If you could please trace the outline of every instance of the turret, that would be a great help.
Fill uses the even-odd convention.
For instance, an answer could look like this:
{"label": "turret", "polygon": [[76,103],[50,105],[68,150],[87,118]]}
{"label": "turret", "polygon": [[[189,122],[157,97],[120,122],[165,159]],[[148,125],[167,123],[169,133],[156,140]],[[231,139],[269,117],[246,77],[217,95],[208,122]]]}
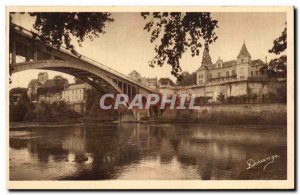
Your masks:
{"label": "turret", "polygon": [[237,57],[237,78],[241,80],[247,79],[249,76],[249,71],[251,60],[251,56],[247,49],[245,42],[244,43]]}
{"label": "turret", "polygon": [[203,52],[203,55],[201,65],[201,67],[208,66],[212,65],[212,61],[209,53],[209,50],[206,46]]}
{"label": "turret", "polygon": [[197,84],[200,85],[205,84],[207,82],[209,70],[209,67],[213,64],[209,53],[209,50],[206,46],[203,52],[203,55],[202,59],[201,66],[197,72]]}

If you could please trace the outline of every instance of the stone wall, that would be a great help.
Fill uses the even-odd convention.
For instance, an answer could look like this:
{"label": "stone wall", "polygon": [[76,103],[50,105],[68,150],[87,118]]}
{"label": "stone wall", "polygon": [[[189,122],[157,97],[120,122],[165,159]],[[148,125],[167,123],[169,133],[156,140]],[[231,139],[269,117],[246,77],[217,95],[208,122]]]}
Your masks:
{"label": "stone wall", "polygon": [[286,88],[286,84],[285,81],[280,82],[278,81],[271,81],[265,82],[257,81],[253,81],[243,80],[245,81],[224,82],[209,84],[203,86],[199,86],[179,87],[178,86],[172,87],[164,87],[159,89],[162,94],[184,94],[182,93],[190,94],[194,94],[198,97],[206,96],[207,97],[211,97],[213,101],[216,101],[218,96],[222,93],[225,97],[245,95],[249,92],[254,93],[260,96],[269,92],[277,93],[279,88]]}
{"label": "stone wall", "polygon": [[286,104],[281,104],[275,103],[277,104],[230,104],[208,105],[202,106],[197,110],[175,110],[166,109],[160,117],[156,118],[156,120],[164,122],[196,122],[211,123],[242,124],[253,124],[257,123],[268,124],[286,124],[287,118],[287,108]]}

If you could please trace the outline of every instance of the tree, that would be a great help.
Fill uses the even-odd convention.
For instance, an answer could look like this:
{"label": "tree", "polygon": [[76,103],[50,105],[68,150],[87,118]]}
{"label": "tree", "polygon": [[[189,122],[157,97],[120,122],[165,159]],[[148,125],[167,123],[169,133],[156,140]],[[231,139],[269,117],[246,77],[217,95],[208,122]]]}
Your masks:
{"label": "tree", "polygon": [[97,89],[92,88],[87,90],[86,110],[85,116],[87,117],[94,118],[98,120],[117,120],[118,118],[118,111],[113,109],[105,110],[99,109],[99,101],[103,94],[96,90]]}
{"label": "tree", "polygon": [[269,51],[269,53],[276,53],[274,54],[278,55],[286,50],[287,46],[287,28],[286,26],[281,34],[281,36],[274,40],[273,43],[274,44],[272,48]]}
{"label": "tree", "polygon": [[43,95],[59,93],[63,91],[69,84],[67,79],[62,77],[63,76],[58,75],[54,77],[53,80],[47,80],[45,84],[37,89],[37,94],[39,95]]}
{"label": "tree", "polygon": [[38,37],[38,38],[59,49],[63,43],[66,47],[66,49],[70,50],[73,54],[78,55],[72,42],[73,38],[77,39],[78,46],[82,46],[81,44],[86,38],[92,40],[100,34],[104,34],[105,30],[106,24],[114,21],[110,13],[106,12],[30,12],[29,15],[35,18],[35,22],[33,26],[37,33],[34,33],[34,37]]}
{"label": "tree", "polygon": [[225,95],[222,93],[221,93],[217,96],[217,100],[221,103],[225,103]]}
{"label": "tree", "polygon": [[286,77],[287,63],[287,56],[285,55],[283,55],[278,58],[273,59],[269,62],[269,66],[272,71],[273,75],[281,77]]}
{"label": "tree", "polygon": [[[152,19],[146,23],[144,29],[150,32],[152,29],[150,42],[154,42],[157,38],[161,37],[161,43],[155,47],[156,56],[148,63],[152,67],[156,65],[162,66],[166,63],[172,66],[171,74],[178,78],[180,77],[181,68],[179,61],[181,58],[183,53],[189,48],[193,57],[199,55],[201,46],[207,47],[217,39],[216,33],[214,31],[217,27],[217,20],[213,20],[210,13],[206,12],[189,12],[185,13],[175,12],[156,12],[152,13],[146,12],[140,13],[144,19],[152,17]],[[106,12],[29,12],[30,16],[35,17],[35,21],[33,27],[37,31],[33,33],[34,38],[45,42],[51,46],[59,49],[63,45],[74,54],[80,57],[73,44],[73,39],[76,39],[80,47],[83,41],[88,38],[92,40],[105,32],[106,25],[114,21],[110,13]],[[162,35],[159,34],[163,31]]]}
{"label": "tree", "polygon": [[177,85],[182,86],[186,86],[195,85],[196,83],[196,72],[191,73],[191,74],[188,72],[185,71],[181,73],[181,79],[177,79]]}
{"label": "tree", "polygon": [[9,110],[10,118],[9,116],[10,121],[16,121],[18,122],[23,121],[26,114],[31,108],[32,110],[32,106],[30,103],[27,93],[27,89],[25,88],[21,88],[17,87],[19,88],[14,88],[10,90],[10,96],[9,101],[10,99],[9,106]]}
{"label": "tree", "polygon": [[205,48],[208,48],[211,43],[215,42],[217,38],[216,34],[214,30],[218,27],[217,24],[218,20],[213,20],[210,13],[206,12],[189,12],[185,13],[175,12],[155,12],[151,13],[147,12],[142,12],[141,15],[145,20],[151,18],[145,25],[144,29],[149,32],[151,31],[151,35],[150,42],[153,42],[160,38],[160,44],[156,45],[155,48],[156,55],[149,63],[150,66],[153,67],[157,65],[161,67],[166,63],[170,65],[172,68],[171,74],[177,78],[181,77],[181,71],[180,60],[182,56],[189,48],[192,56],[199,56],[200,48],[204,45]]}
{"label": "tree", "polygon": [[[265,70],[268,76],[272,77],[276,77],[278,76],[282,77],[286,77],[287,58],[287,56],[285,55],[280,56],[280,57],[273,59],[269,62],[269,66],[268,70]],[[273,46],[269,51],[269,53],[273,53],[277,55],[278,55],[285,51],[287,47],[287,27],[285,27],[280,37],[276,38],[273,42]]]}

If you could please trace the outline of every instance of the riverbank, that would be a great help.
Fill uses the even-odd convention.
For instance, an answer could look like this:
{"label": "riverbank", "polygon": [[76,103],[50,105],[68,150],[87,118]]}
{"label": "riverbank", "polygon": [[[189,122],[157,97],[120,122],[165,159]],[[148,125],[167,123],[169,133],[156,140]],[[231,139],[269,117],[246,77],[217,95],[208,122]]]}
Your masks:
{"label": "riverbank", "polygon": [[287,109],[286,104],[219,104],[215,105],[208,105],[202,106],[197,110],[165,110],[160,117],[153,117],[150,119],[158,123],[194,123],[217,124],[270,124],[287,125]]}
{"label": "riverbank", "polygon": [[[286,104],[240,104],[232,105],[224,104],[222,105],[209,105],[201,106],[199,110],[165,110],[158,116],[153,115],[150,117],[141,117],[141,121],[124,121],[121,123],[147,123],[151,124],[160,123],[188,123],[211,124],[237,124],[243,125],[252,124],[256,124],[287,125],[287,111]],[[65,121],[41,122],[10,122],[9,126],[13,129],[19,128],[30,127],[60,127],[73,125],[88,124],[116,124],[120,122],[116,120],[103,120],[103,118],[89,117],[81,117],[81,118]]]}

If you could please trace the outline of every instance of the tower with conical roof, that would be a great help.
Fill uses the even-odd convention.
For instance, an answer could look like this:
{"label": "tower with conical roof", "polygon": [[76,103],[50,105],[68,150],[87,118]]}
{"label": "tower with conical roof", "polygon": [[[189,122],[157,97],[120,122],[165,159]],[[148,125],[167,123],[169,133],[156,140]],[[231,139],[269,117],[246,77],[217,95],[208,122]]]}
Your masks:
{"label": "tower with conical roof", "polygon": [[209,50],[206,46],[205,49],[204,49],[202,58],[201,67],[208,66],[212,64],[212,62],[209,52]]}
{"label": "tower with conical roof", "polygon": [[209,53],[209,50],[206,46],[203,52],[202,60],[200,68],[197,72],[197,84],[200,85],[205,84],[207,82],[209,69],[212,65],[213,64]]}
{"label": "tower with conical roof", "polygon": [[237,78],[241,80],[246,80],[249,76],[249,72],[251,60],[251,56],[247,49],[245,42],[244,43],[237,57]]}

